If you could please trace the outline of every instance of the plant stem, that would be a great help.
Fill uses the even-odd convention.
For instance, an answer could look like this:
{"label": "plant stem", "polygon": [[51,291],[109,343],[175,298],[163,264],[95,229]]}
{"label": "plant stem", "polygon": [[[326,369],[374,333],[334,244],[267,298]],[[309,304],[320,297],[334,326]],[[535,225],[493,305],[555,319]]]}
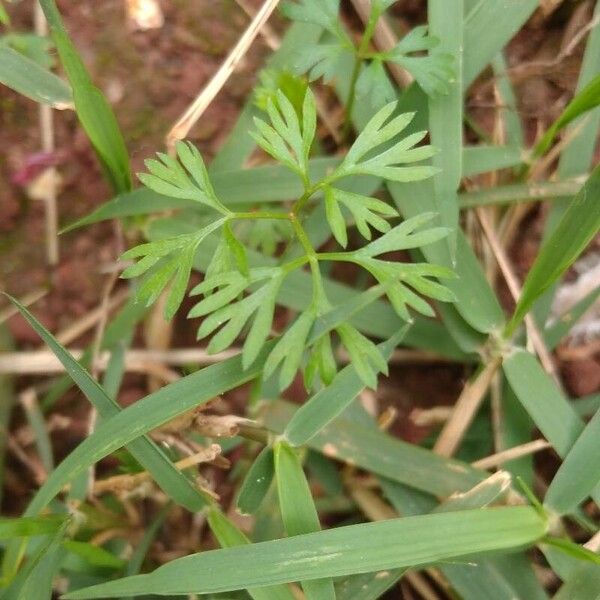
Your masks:
{"label": "plant stem", "polygon": [[291,220],[289,213],[285,212],[278,212],[258,211],[253,212],[233,212],[231,218],[243,220],[262,219],[285,220]]}

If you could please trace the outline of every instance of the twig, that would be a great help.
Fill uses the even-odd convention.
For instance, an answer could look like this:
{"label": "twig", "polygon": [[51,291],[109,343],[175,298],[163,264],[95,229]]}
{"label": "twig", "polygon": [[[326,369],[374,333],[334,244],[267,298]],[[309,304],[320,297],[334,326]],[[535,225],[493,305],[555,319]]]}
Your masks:
{"label": "twig", "polygon": [[538,439],[491,455],[473,462],[471,466],[478,468],[487,470],[488,469],[499,466],[508,461],[532,454],[551,447],[551,444],[547,441],[542,439]]}
{"label": "twig", "polygon": [[[204,348],[164,349],[130,349],[125,352],[125,367],[126,371],[156,375],[164,381],[170,381],[180,378],[177,373],[167,368],[167,366],[175,367],[190,364],[198,364],[204,366],[214,364],[239,354],[240,348],[234,347],[216,354],[209,354]],[[0,353],[0,374],[52,374],[64,372],[64,368],[52,352],[47,350],[24,351]],[[433,354],[401,349],[392,354],[390,364],[419,364],[446,363],[451,361]],[[102,372],[106,367],[110,356],[108,352],[100,352],[93,367]],[[84,351],[79,348],[71,348],[67,350],[78,360],[83,356]],[[350,360],[346,353],[339,353],[340,362],[346,363]]]}
{"label": "twig", "polygon": [[[121,491],[130,490],[144,483],[152,480],[151,473],[144,471],[133,475],[127,474],[114,476],[107,479],[95,482],[93,490],[95,495],[111,491]],[[221,448],[217,443],[212,445],[191,456],[189,456],[174,463],[178,470],[184,470],[199,464],[213,461],[221,454]]]}
{"label": "twig", "polygon": [[[338,145],[342,143],[342,138],[339,133],[335,122],[329,113],[322,100],[319,94],[315,92],[315,102],[318,114],[321,120],[333,139]],[[281,41],[279,37],[268,24],[265,24],[259,32],[271,50],[275,51],[280,47]],[[236,0],[236,2],[249,17],[254,19],[256,12],[247,4],[246,0]]]}
{"label": "twig", "polygon": [[[46,245],[47,261],[50,266],[54,266],[59,262],[58,217],[56,186],[58,174],[56,168],[52,166],[47,169],[50,184],[45,187],[43,192],[46,216]],[[53,121],[52,106],[45,104],[38,104],[38,114],[42,145],[42,149],[46,154],[55,151],[55,145]],[[48,35],[48,25],[40,5],[36,0],[34,14],[34,24],[36,34],[43,37]]]}
{"label": "twig", "polygon": [[207,108],[231,75],[237,65],[246,53],[256,37],[278,4],[280,0],[266,0],[259,11],[237,43],[208,84],[200,93],[195,100],[179,119],[167,135],[166,142],[168,150],[172,152],[177,141],[185,138],[190,130]]}
{"label": "twig", "polygon": [[495,357],[478,374],[473,380],[467,383],[454,406],[452,414],[438,437],[433,449],[437,454],[448,457],[452,456],[458,447],[474,417],[488,389],[495,374],[501,363],[501,357]]}

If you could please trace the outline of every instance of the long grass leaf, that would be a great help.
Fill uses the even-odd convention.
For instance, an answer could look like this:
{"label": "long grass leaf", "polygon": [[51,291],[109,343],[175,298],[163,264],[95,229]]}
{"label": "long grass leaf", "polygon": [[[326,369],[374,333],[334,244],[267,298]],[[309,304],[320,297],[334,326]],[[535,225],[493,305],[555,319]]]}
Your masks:
{"label": "long grass leaf", "polygon": [[565,273],[568,268],[577,258],[600,229],[600,167],[597,167],[570,205],[557,227],[543,245],[524,283],[522,292],[512,318],[506,329],[507,336],[512,334],[538,298]]}
{"label": "long grass leaf", "polygon": [[[316,532],[321,530],[319,518],[306,477],[296,451],[285,442],[279,442],[275,445],[274,452],[275,471],[281,515],[287,534],[291,537],[303,534]],[[336,599],[332,579],[314,580],[300,582],[308,600],[317,600]]]}
{"label": "long grass leaf", "polygon": [[546,533],[547,523],[534,508],[527,507],[509,507],[425,515],[343,527],[247,546],[201,553],[173,561],[149,575],[123,579],[67,594],[64,600],[79,600],[127,594],[134,595],[160,590],[160,594],[211,593],[302,580],[346,575],[407,566],[421,566],[479,552],[514,549],[533,543]]}
{"label": "long grass leaf", "polygon": [[448,94],[429,97],[429,116],[431,143],[440,151],[432,159],[433,166],[441,170],[433,179],[434,197],[441,225],[449,228],[451,232],[445,243],[449,244],[449,252],[453,263],[456,258],[456,231],[458,227],[459,208],[457,194],[462,172],[463,116],[462,75],[463,67],[463,0],[428,0],[429,32],[441,42],[434,52],[449,53],[453,58],[454,77],[448,88]]}
{"label": "long grass leaf", "polygon": [[539,5],[539,0],[504,0],[500,2],[490,2],[486,0],[479,0],[466,17],[465,25],[464,48],[463,87],[466,89],[518,31]]}
{"label": "long grass leaf", "polygon": [[552,481],[545,498],[545,503],[560,514],[571,512],[600,484],[600,410],[587,425],[570,450]]}
{"label": "long grass leaf", "polygon": [[54,0],[39,0],[48,22],[51,33],[73,91],[73,97],[77,114],[82,126],[86,132],[105,170],[107,176],[115,192],[125,192],[131,190],[131,180],[128,153],[115,117],[110,106],[98,88],[94,86],[86,69],[67,33]]}
{"label": "long grass leaf", "polygon": [[[154,444],[149,438],[143,437],[138,440],[134,440],[129,449],[134,457],[151,473],[158,484],[178,503],[195,512],[206,505],[206,501],[185,475],[178,470],[159,447]],[[104,420],[120,414],[120,408],[116,402],[106,394],[102,388],[57,341],[27,309],[15,300],[11,299],[24,317],[46,343],[61,362],[73,380],[90,401],[97,409]]]}

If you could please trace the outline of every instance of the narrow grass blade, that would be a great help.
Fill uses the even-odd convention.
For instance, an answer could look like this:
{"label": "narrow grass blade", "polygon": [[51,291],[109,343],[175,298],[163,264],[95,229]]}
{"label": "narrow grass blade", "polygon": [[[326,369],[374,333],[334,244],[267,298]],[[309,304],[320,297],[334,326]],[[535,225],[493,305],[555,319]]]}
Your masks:
{"label": "narrow grass blade", "polygon": [[[217,194],[227,206],[234,206],[270,202],[279,202],[299,196],[303,190],[297,176],[286,168],[279,165],[269,165],[257,167],[225,171],[219,170],[210,176]],[[168,209],[196,208],[198,204],[191,200],[163,196],[146,188],[141,188],[128,193],[121,194],[99,207],[88,215],[64,228],[63,233],[94,223],[109,219],[155,213]],[[463,148],[463,175],[470,176],[483,172],[520,164],[521,158],[514,148],[498,146],[475,146]],[[369,195],[375,192],[382,184],[376,177],[348,177],[339,187],[360,194]],[[340,163],[340,159],[333,157],[319,157],[310,160],[309,165],[311,176],[315,180],[324,176]],[[512,198],[505,200],[500,197],[499,202],[510,202]]]}
{"label": "narrow grass blade", "polygon": [[463,62],[463,0],[429,0],[428,7],[429,33],[441,41],[435,51],[450,54],[453,58],[453,68],[455,75],[451,83],[447,94],[429,98],[429,115],[431,144],[440,151],[432,158],[432,165],[441,170],[433,179],[436,207],[441,225],[452,230],[446,242],[449,246],[449,252],[453,263],[456,258],[456,231],[458,227],[459,209],[457,195],[462,173],[463,117],[462,78]]}
{"label": "narrow grass blade", "polygon": [[37,102],[49,105],[57,109],[72,108],[73,100],[70,88],[63,80],[37,63],[11,48],[2,46],[0,50],[0,83]]}
{"label": "narrow grass blade", "polygon": [[128,153],[113,112],[99,89],[94,86],[64,27],[61,17],[54,0],[39,0],[47,20],[64,68],[72,88],[76,111],[82,126],[86,132],[105,170],[107,176],[115,192],[125,192],[131,190],[131,180]]}
{"label": "narrow grass blade", "polygon": [[550,325],[544,330],[543,335],[546,344],[549,349],[554,349],[573,327],[581,317],[597,300],[600,296],[600,286],[589,293],[572,307],[562,314]]}
{"label": "narrow grass blade", "polygon": [[580,177],[561,181],[503,185],[470,192],[464,192],[459,195],[460,206],[464,209],[473,208],[478,206],[497,205],[505,205],[517,203],[559,199],[577,194],[582,187],[585,180]]}
{"label": "narrow grass blade", "polygon": [[145,530],[141,539],[135,548],[127,564],[125,571],[125,576],[130,576],[138,574],[142,567],[145,558],[152,544],[163,525],[173,505],[168,503],[163,506],[159,512],[155,516],[151,523]]}
{"label": "narrow grass blade", "polygon": [[556,135],[565,127],[579,117],[600,105],[600,75],[598,75],[576,94],[553,124],[547,129],[545,134],[536,145],[532,153],[533,158],[537,158],[546,153]]}
{"label": "narrow grass blade", "polygon": [[241,366],[241,357],[237,356],[201,370],[160,389],[102,422],[91,436],[86,439],[60,463],[37,493],[25,512],[27,516],[35,515],[46,506],[65,485],[88,467],[121,447],[126,445],[168,421],[208,401],[222,393],[250,381],[260,373],[265,359],[272,348],[273,343],[267,343],[256,362],[244,372]]}
{"label": "narrow grass blade", "polygon": [[505,0],[501,2],[490,2],[486,0],[479,0],[466,17],[465,25],[464,48],[463,88],[468,88],[474,80],[519,30],[539,5],[539,0]]}
{"label": "narrow grass blade", "polygon": [[20,537],[27,537],[52,534],[57,531],[65,524],[66,516],[51,515],[46,516],[14,518],[12,519],[0,518],[0,539],[8,539]]}
{"label": "narrow grass blade", "polygon": [[[283,434],[286,439],[294,446],[304,445],[336,417],[340,415],[365,387],[364,383],[357,374],[353,366],[349,365],[340,372],[329,386],[320,391],[298,409],[288,424]],[[387,341],[379,345],[378,348],[385,359],[388,361],[394,349],[400,342],[409,327],[405,326],[402,330]]]}
{"label": "narrow grass blade", "polygon": [[[320,531],[321,527],[310,489],[296,451],[284,442],[278,442],[274,448],[275,470],[280,508],[283,522],[287,533],[289,537]],[[301,584],[306,596],[307,600],[317,600],[336,599],[332,579],[316,580],[302,581]]]}
{"label": "narrow grass blade", "polygon": [[600,482],[600,410],[587,425],[570,450],[552,481],[545,498],[545,503],[560,514],[571,512],[585,499]]}
{"label": "narrow grass blade", "polygon": [[583,430],[584,424],[570,404],[562,395],[552,380],[548,377],[535,357],[525,350],[517,349],[510,354],[503,362],[503,369],[509,383],[519,400],[544,436],[553,446],[559,455],[565,457]]}
{"label": "narrow grass blade", "polygon": [[[158,484],[178,503],[195,512],[204,506],[207,502],[186,476],[178,470],[158,446],[148,438],[135,439],[129,448],[133,455],[153,476]],[[106,394],[102,388],[56,340],[27,309],[15,300],[11,299],[21,313],[59,359],[73,380],[99,412],[104,420],[120,414],[120,408],[116,402]]]}
{"label": "narrow grass blade", "polygon": [[254,514],[258,509],[269,489],[273,479],[274,473],[274,462],[273,451],[271,447],[266,446],[255,459],[247,473],[243,483],[240,489],[236,504],[240,513],[245,514]]}
{"label": "narrow grass blade", "polygon": [[34,553],[28,560],[24,567],[13,579],[2,595],[3,600],[29,600],[33,598],[41,600],[51,600],[53,593],[52,584],[64,555],[64,551],[61,547],[61,543],[65,535],[69,520],[64,518],[62,525],[37,548]]}
{"label": "narrow grass blade", "polygon": [[[533,419],[534,423],[563,459],[565,459],[580,437],[585,428],[584,422],[578,415],[570,402],[565,399],[552,380],[543,370],[541,366],[534,356],[523,350],[516,350],[503,361],[503,369],[509,383],[518,399]],[[591,493],[596,502],[600,502],[600,484],[593,489],[587,486],[586,495]],[[589,443],[589,437],[585,436],[582,448],[586,448]],[[584,481],[589,477],[585,469],[579,473],[584,475]],[[581,468],[581,458],[576,462],[577,470]]]}
{"label": "narrow grass blade", "polygon": [[506,336],[512,335],[530,309],[537,298],[563,275],[597,233],[600,229],[600,167],[596,167],[582,189],[572,202],[555,230],[543,245],[525,281],[520,298],[511,320],[506,329]]}
{"label": "narrow grass blade", "polygon": [[220,592],[301,580],[341,576],[393,568],[422,566],[480,552],[515,549],[535,543],[547,531],[547,522],[531,507],[511,507],[434,514],[342,527],[253,545],[201,553],[173,561],[150,574],[115,581],[67,594],[64,600],[78,600],[150,593],[175,594]]}

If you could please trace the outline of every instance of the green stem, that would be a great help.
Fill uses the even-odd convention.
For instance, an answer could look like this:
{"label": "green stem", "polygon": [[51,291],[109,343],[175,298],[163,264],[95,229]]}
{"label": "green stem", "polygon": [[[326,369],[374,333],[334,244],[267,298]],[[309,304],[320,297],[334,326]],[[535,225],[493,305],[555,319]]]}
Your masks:
{"label": "green stem", "polygon": [[329,252],[327,253],[317,253],[316,256],[318,260],[330,261],[351,262],[356,263],[355,252]]}
{"label": "green stem", "polygon": [[370,55],[368,48],[380,15],[378,11],[372,6],[368,21],[364,31],[358,48],[356,51],[355,58],[346,105],[346,112],[343,133],[343,137],[347,140],[351,132],[352,124],[352,113],[356,96],[356,84],[360,73],[360,69],[364,59]]}
{"label": "green stem", "polygon": [[286,220],[291,220],[289,213],[278,212],[258,211],[253,212],[236,212],[232,213],[231,218],[244,220],[261,219]]}

